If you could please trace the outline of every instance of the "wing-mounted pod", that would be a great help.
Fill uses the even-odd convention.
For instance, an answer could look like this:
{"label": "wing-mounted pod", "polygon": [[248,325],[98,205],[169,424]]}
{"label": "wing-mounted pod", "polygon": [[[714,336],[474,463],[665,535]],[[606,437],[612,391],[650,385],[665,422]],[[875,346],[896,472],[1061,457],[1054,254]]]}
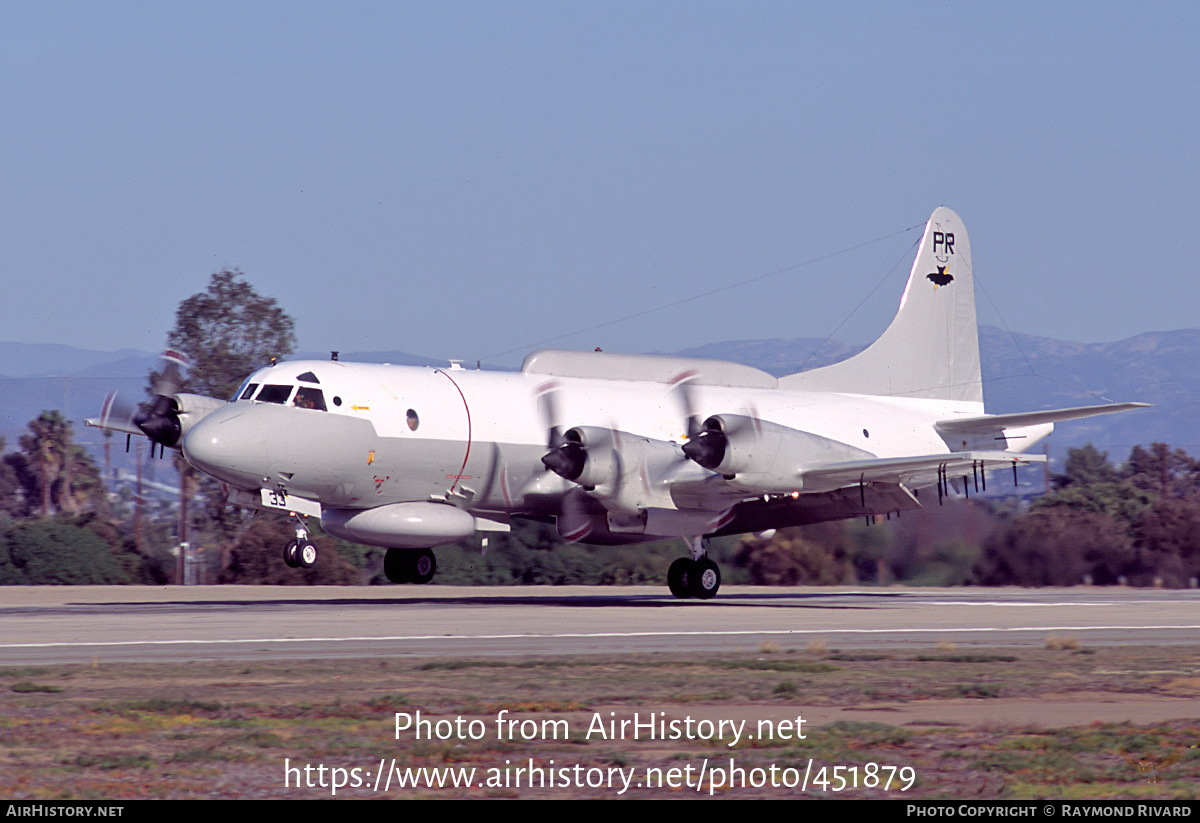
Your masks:
{"label": "wing-mounted pod", "polygon": [[455,543],[470,538],[476,531],[476,519],[464,510],[444,503],[416,501],[391,504],[365,509],[321,508],[321,526],[331,534],[349,540],[370,545],[392,548],[428,548]]}
{"label": "wing-mounted pod", "polygon": [[800,490],[802,470],[808,465],[874,457],[871,453],[837,441],[754,417],[738,414],[719,414],[708,417],[701,426],[700,431],[682,447],[684,454],[700,466],[721,475],[736,486],[768,492],[790,492]]}

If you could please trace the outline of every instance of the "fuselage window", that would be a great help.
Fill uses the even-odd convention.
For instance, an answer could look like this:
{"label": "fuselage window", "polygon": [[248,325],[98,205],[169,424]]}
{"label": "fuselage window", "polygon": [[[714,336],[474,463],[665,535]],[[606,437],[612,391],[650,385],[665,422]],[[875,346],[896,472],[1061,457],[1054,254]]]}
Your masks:
{"label": "fuselage window", "polygon": [[323,392],[319,389],[307,387],[300,387],[293,402],[296,407],[323,411],[327,410],[323,396]]}
{"label": "fuselage window", "polygon": [[419,423],[419,418],[415,410],[411,409],[408,409],[406,417],[408,427],[413,431],[417,430]]}
{"label": "fuselage window", "polygon": [[244,390],[237,399],[246,400],[250,399],[257,389],[259,384],[255,383],[251,383],[246,386]]}
{"label": "fuselage window", "polygon": [[280,385],[266,384],[262,389],[256,399],[261,402],[284,404],[288,401],[293,389],[292,385]]}

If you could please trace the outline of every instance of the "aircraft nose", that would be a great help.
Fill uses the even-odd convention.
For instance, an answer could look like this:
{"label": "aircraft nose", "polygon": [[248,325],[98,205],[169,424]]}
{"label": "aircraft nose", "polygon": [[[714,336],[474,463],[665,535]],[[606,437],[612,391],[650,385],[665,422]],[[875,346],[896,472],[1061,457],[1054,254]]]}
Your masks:
{"label": "aircraft nose", "polygon": [[183,454],[189,463],[205,473],[239,487],[253,489],[262,487],[269,474],[269,457],[265,438],[261,426],[250,409],[229,405],[211,412],[188,431],[182,445]]}

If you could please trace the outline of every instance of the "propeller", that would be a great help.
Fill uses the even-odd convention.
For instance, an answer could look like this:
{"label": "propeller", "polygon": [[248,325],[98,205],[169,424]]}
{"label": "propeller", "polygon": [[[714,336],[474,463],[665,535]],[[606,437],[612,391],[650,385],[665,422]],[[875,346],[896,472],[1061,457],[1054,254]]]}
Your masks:
{"label": "propeller", "polygon": [[[562,433],[558,424],[558,408],[555,394],[559,385],[550,381],[539,388],[539,403],[548,432],[548,452],[542,458],[543,465],[549,470],[569,481],[578,481],[585,469],[588,457],[587,448],[589,436],[579,429],[570,429]],[[708,469],[719,464],[724,457],[725,442],[717,424],[716,436],[702,425],[696,412],[695,383],[699,371],[692,369],[680,373],[668,383],[670,390],[678,396],[685,421],[687,440],[683,447],[684,455]],[[614,441],[619,433],[613,428]]]}
{"label": "propeller", "polygon": [[702,467],[711,471],[717,471],[728,455],[730,446],[729,436],[746,428],[748,419],[758,433],[757,412],[753,409],[748,410],[748,416],[732,424],[733,428],[727,431],[729,421],[719,416],[710,416],[701,422],[695,411],[693,384],[696,372],[683,372],[673,382],[680,392],[687,420],[688,440],[681,448],[685,456]]}
{"label": "propeller", "polygon": [[686,458],[709,470],[715,470],[723,461],[728,448],[728,439],[723,431],[719,420],[714,417],[709,417],[701,423],[701,418],[697,415],[694,391],[696,371],[692,370],[682,373],[671,382],[679,394],[686,419],[687,439],[681,448]]}
{"label": "propeller", "polygon": [[542,458],[543,465],[550,471],[568,480],[574,480],[581,475],[586,460],[586,451],[576,432],[568,431],[564,436],[559,425],[559,411],[557,395],[560,386],[557,382],[549,381],[538,388],[538,406],[548,432],[547,441],[548,452]]}
{"label": "propeller", "polygon": [[184,354],[171,350],[166,350],[161,353],[161,358],[163,362],[163,368],[156,376],[153,392],[155,396],[175,396],[179,391],[182,384],[181,368],[190,367],[190,361]]}
{"label": "propeller", "polygon": [[680,398],[683,412],[686,422],[686,435],[689,442],[701,432],[700,420],[696,413],[696,407],[694,393],[694,382],[699,373],[693,369],[682,372],[668,383]]}
{"label": "propeller", "polygon": [[179,416],[179,407],[176,397],[182,385],[181,368],[187,365],[186,356],[174,351],[166,351],[162,353],[163,367],[154,377],[153,398],[149,403],[135,404],[113,392],[106,396],[99,420],[94,424],[107,431],[120,431],[130,434],[141,432],[153,442],[164,447],[173,447],[178,444],[182,431]]}
{"label": "propeller", "polygon": [[[537,388],[537,402],[547,434],[547,452],[541,459],[546,469],[568,480],[573,480],[581,475],[587,458],[586,449],[580,441],[579,432],[572,430],[563,433],[560,424],[561,419],[557,396],[559,385],[556,381],[550,381]],[[595,528],[595,519],[589,514],[585,490],[573,487],[562,499],[557,521],[560,536],[569,541],[575,542],[585,539]]]}
{"label": "propeller", "polygon": [[104,401],[99,419],[99,427],[107,431],[129,431],[133,426],[133,419],[138,410],[136,405],[122,397],[114,390],[107,394]]}
{"label": "propeller", "polygon": [[586,496],[582,489],[576,488],[569,491],[562,499],[561,511],[557,519],[557,524],[560,536],[571,542],[579,542],[585,540],[594,530],[597,524],[597,520],[589,511]]}
{"label": "propeller", "polygon": [[[704,422],[699,432],[683,446],[684,454],[703,468],[721,473],[728,480],[747,467],[747,460],[753,461],[763,443],[765,423],[758,417],[757,411],[752,407],[746,410],[747,414],[721,414],[708,417]],[[780,427],[774,427],[774,437],[778,440]],[[736,445],[737,454],[732,453]]]}
{"label": "propeller", "polygon": [[163,369],[157,374],[153,390],[155,396],[152,403],[142,405],[133,418],[133,423],[153,442],[168,447],[174,447],[179,442],[182,431],[179,419],[179,407],[175,397],[182,384],[181,367],[188,365],[187,357],[177,352],[169,350],[162,353]]}
{"label": "propeller", "polygon": [[556,397],[559,385],[556,381],[550,381],[539,386],[536,392],[538,408],[548,433],[547,449],[555,449],[561,442],[561,434],[558,427],[558,410]]}
{"label": "propeller", "polygon": [[571,429],[563,436],[559,445],[542,457],[542,462],[546,468],[567,480],[574,481],[581,476],[587,459],[587,453],[580,434],[577,430]]}
{"label": "propeller", "polygon": [[715,417],[711,417],[704,421],[703,427],[683,445],[682,450],[687,457],[706,469],[714,472],[723,461],[729,446],[728,437],[722,428],[720,420]]}

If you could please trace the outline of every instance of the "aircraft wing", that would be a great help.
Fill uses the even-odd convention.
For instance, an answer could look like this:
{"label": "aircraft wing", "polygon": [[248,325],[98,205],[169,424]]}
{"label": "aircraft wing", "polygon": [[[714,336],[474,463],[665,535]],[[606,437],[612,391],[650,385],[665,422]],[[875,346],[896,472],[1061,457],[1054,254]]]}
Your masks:
{"label": "aircraft wing", "polygon": [[979,450],[906,457],[865,459],[814,466],[801,473],[804,491],[827,491],[854,485],[872,483],[901,484],[909,488],[918,488],[934,484],[942,480],[972,475],[977,471],[1005,468],[1018,464],[1040,463],[1046,461],[1045,455]]}
{"label": "aircraft wing", "polygon": [[1130,402],[1068,408],[1053,410],[959,418],[953,418],[936,422],[935,427],[939,433],[945,435],[984,435],[998,433],[1007,428],[1016,428],[1076,419],[1148,407],[1152,404]]}

